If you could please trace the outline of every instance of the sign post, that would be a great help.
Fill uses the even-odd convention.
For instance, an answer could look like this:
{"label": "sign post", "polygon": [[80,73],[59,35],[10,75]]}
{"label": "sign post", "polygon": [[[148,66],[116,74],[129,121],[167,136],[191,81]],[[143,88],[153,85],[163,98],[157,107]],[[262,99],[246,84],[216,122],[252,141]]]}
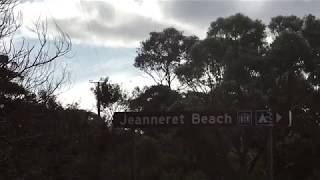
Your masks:
{"label": "sign post", "polygon": [[133,136],[132,145],[133,143],[132,166],[132,173],[131,171],[132,180],[136,180],[135,168],[136,170],[136,154],[135,131],[136,128],[176,127],[199,127],[203,126],[222,127],[233,127],[237,126],[239,127],[243,126],[252,127],[267,127],[268,133],[268,139],[267,143],[268,153],[268,172],[269,180],[273,180],[274,171],[273,170],[273,127],[287,127],[292,125],[292,115],[291,111],[287,112],[272,112],[269,110],[256,110],[254,111],[224,112],[116,112],[113,117],[113,126],[117,128],[131,128]]}
{"label": "sign post", "polygon": [[135,128],[131,129],[132,133],[132,145],[133,149],[132,154],[131,169],[131,180],[136,180],[136,140],[135,133],[135,129],[133,129]]}
{"label": "sign post", "polygon": [[273,153],[273,127],[271,126],[269,127],[268,128],[268,141],[267,145],[268,149],[268,165],[269,173],[268,171],[269,176],[269,180],[273,180],[274,178],[273,163],[274,165],[273,159],[274,161],[273,156],[274,158]]}

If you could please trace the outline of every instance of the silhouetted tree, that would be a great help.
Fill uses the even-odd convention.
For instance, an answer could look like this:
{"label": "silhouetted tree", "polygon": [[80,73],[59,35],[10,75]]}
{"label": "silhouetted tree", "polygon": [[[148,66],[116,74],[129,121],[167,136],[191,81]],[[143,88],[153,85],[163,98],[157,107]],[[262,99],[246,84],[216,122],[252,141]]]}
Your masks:
{"label": "silhouetted tree", "polygon": [[8,56],[4,55],[0,55],[0,102],[3,103],[10,101],[14,101],[16,99],[23,99],[27,93],[27,92],[21,85],[17,84],[17,81],[23,77],[19,77],[18,73],[12,70],[11,69],[11,65],[9,62]]}
{"label": "silhouetted tree", "polygon": [[171,106],[177,101],[180,97],[179,93],[175,91],[170,89],[168,86],[158,85],[156,86],[152,86],[141,91],[135,98],[130,100],[130,102],[129,106],[131,110],[136,111],[144,111],[148,112],[163,111],[169,111]]}
{"label": "silhouetted tree", "polygon": [[223,59],[227,50],[223,41],[209,38],[211,39],[204,39],[206,40],[199,41],[192,47],[188,53],[190,57],[185,63],[178,67],[175,73],[179,76],[178,77],[182,84],[186,84],[190,89],[197,92],[198,91],[208,93],[213,90],[218,86],[219,86],[222,81],[224,72],[225,65],[223,63]]}
{"label": "silhouetted tree", "polygon": [[[236,108],[240,99],[253,103],[248,106],[255,106],[256,100],[252,101],[254,93],[259,94],[255,87],[259,81],[260,68],[265,47],[265,26],[260,20],[252,20],[248,17],[241,14],[237,14],[226,18],[219,18],[211,24],[207,33],[207,37],[194,45],[189,52],[191,58],[186,61],[176,72],[181,82],[188,85],[192,89],[210,94],[210,98],[211,104],[216,104],[216,106],[224,106],[219,102],[224,101],[229,97],[232,97],[228,107],[231,108]],[[248,101],[249,97],[252,100]]]}
{"label": "silhouetted tree", "polygon": [[[55,35],[51,36],[48,32],[48,27],[47,22],[40,19],[36,22],[32,28],[33,33],[37,38],[37,42],[34,44],[29,43],[26,39],[21,39],[17,44],[17,39],[15,36],[22,25],[21,23],[22,15],[14,12],[16,6],[20,3],[19,0],[5,0],[0,2],[0,47],[0,52],[8,56],[9,57],[8,61],[11,65],[11,69],[15,71],[17,75],[23,77],[19,82],[23,87],[36,94],[40,91],[46,91],[48,95],[52,95],[60,86],[68,80],[68,74],[61,64],[57,64],[57,60],[61,57],[67,55],[71,49],[71,41],[67,34],[65,34],[57,25]],[[59,66],[61,70],[57,70],[56,66]]]}
{"label": "silhouetted tree", "polygon": [[160,32],[151,32],[149,38],[145,41],[141,42],[141,47],[137,51],[138,54],[135,60],[134,66],[138,68],[148,74],[156,83],[162,85],[164,81],[170,87],[176,76],[174,73],[175,69],[186,59],[186,50],[198,39],[195,37],[188,37],[184,36],[182,32],[179,31],[174,28],[168,28]]}
{"label": "silhouetted tree", "polygon": [[107,119],[107,123],[110,125],[112,117],[114,112],[118,111],[122,111],[126,109],[127,101],[127,96],[124,91],[120,86],[120,85],[115,83],[111,83],[108,77],[104,79],[103,78],[103,82],[99,82],[99,87],[97,83],[96,86],[92,91],[94,92],[97,102],[99,102],[100,103],[96,105],[99,106],[99,104],[105,113]]}
{"label": "silhouetted tree", "polygon": [[301,31],[301,29],[304,23],[303,20],[296,16],[292,15],[293,16],[277,16],[272,18],[271,21],[268,26],[270,30],[274,35],[278,35],[281,33],[285,31],[290,32],[297,32]]}
{"label": "silhouetted tree", "polygon": [[[129,99],[119,84],[111,83],[107,78],[92,90],[104,109],[111,115],[115,110],[142,111],[239,111],[246,109],[270,108],[275,111],[293,111],[293,126],[286,128],[273,128],[275,179],[298,180],[304,179],[319,180],[320,140],[319,142],[320,102],[319,88],[320,66],[320,20],[311,15],[301,18],[294,16],[279,16],[272,19],[268,27],[274,40],[268,45],[265,41],[266,31],[265,26],[261,21],[239,14],[224,18],[219,18],[211,24],[206,38],[199,40],[194,37],[183,36],[181,32],[170,28],[158,33],[151,33],[150,38],[144,42],[136,60],[136,67],[154,73],[160,72],[158,85],[135,90]],[[76,104],[63,109],[46,91],[38,91],[37,98],[20,83],[25,78],[14,61],[10,61],[10,55],[2,54],[0,58],[0,118],[5,115],[10,122],[9,128],[0,128],[0,179],[108,179],[119,180],[130,179],[130,170],[132,150],[132,133],[126,129],[114,129],[110,132],[105,123],[96,114],[78,109]],[[137,178],[141,180],[192,179],[220,179],[229,180],[238,179],[249,180],[264,179],[267,173],[266,132],[264,128],[248,127],[237,127],[223,128],[205,127],[197,128],[184,127],[180,128],[152,128],[135,130]],[[175,76],[179,77],[180,83],[189,87],[184,91],[172,90],[169,86],[161,85],[160,79],[170,86]],[[165,74],[165,62],[170,62],[170,73]],[[169,57],[178,58],[173,61]],[[150,59],[143,59],[144,55]],[[9,105],[2,106],[3,102]]]}

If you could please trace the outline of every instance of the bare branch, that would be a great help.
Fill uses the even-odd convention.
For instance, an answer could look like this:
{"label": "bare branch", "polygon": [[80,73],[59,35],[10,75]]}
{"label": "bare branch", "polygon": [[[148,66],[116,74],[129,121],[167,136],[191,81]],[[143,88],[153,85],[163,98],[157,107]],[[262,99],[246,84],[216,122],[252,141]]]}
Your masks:
{"label": "bare branch", "polygon": [[[21,26],[21,14],[16,15],[13,10],[19,2],[16,0],[2,0],[0,3],[0,53],[4,54],[9,56],[9,62],[11,70],[17,72],[21,80],[20,84],[21,84],[28,90],[37,94],[37,92],[44,89],[48,90],[48,94],[53,94],[68,78],[66,71],[67,70],[59,67],[62,65],[58,65],[58,60],[67,54],[71,51],[71,38],[61,30],[61,28],[56,25],[55,30],[55,34],[48,34],[48,24],[47,20],[41,20],[40,18],[34,23],[34,27],[30,29],[35,35],[37,42],[33,44],[22,38],[17,40],[15,37],[17,31]],[[56,79],[58,73],[61,73],[59,79]]]}

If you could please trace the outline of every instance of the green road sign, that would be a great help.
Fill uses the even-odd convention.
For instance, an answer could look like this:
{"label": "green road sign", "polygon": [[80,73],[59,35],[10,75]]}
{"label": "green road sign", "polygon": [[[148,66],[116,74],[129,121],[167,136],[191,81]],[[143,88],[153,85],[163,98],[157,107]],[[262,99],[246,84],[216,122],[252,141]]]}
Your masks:
{"label": "green road sign", "polygon": [[113,117],[113,126],[121,128],[140,128],[163,127],[173,127],[196,126],[214,126],[221,127],[244,126],[290,126],[289,117],[289,113],[272,112],[268,110],[257,110],[255,111],[224,112],[116,112]]}

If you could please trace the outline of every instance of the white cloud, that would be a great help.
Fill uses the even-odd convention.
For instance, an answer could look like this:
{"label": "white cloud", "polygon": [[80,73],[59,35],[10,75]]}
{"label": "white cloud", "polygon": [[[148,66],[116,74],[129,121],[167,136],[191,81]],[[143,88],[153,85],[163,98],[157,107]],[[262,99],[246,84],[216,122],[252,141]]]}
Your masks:
{"label": "white cloud", "polygon": [[160,31],[167,27],[172,26],[184,31],[189,35],[193,34],[204,37],[210,23],[218,17],[225,16],[229,16],[236,13],[241,12],[253,18],[258,18],[264,20],[267,24],[271,17],[282,14],[287,15],[295,14],[301,16],[311,13],[319,15],[318,7],[320,6],[320,1],[311,0],[307,1],[289,0],[282,1],[268,0],[258,0],[254,1],[248,0],[230,0],[226,1],[216,0],[205,0],[201,1],[191,0],[67,0],[25,0],[25,3],[21,4],[20,9],[23,12],[26,25],[30,26],[39,16],[52,18],[56,22],[72,37],[74,42],[81,43],[100,45],[111,47],[137,47],[140,41],[146,39],[150,31]]}
{"label": "white cloud", "polygon": [[73,87],[67,91],[62,93],[58,96],[58,100],[63,103],[64,106],[68,105],[66,104],[71,104],[75,102],[79,103],[81,109],[92,110],[95,108],[95,99],[93,94],[90,89],[90,88],[94,86],[88,82],[90,81],[85,81],[87,82],[80,82],[78,83]]}
{"label": "white cloud", "polygon": [[[73,0],[64,1],[63,0],[45,0],[41,1],[35,1],[24,3],[19,6],[20,10],[23,12],[25,21],[25,26],[30,27],[40,16],[42,19],[49,18],[51,25],[58,24],[60,28],[71,36],[74,43],[82,43],[107,46],[108,47],[138,47],[139,43],[148,37],[149,32],[156,31],[160,31],[167,27],[172,26],[184,30],[189,34],[193,34],[193,32],[200,34],[204,34],[203,31],[189,24],[177,21],[173,18],[164,17],[160,5],[159,0],[139,1],[135,0],[125,0],[121,1],[115,0],[93,1]],[[22,31],[26,36],[31,36],[31,33],[25,27]]]}

